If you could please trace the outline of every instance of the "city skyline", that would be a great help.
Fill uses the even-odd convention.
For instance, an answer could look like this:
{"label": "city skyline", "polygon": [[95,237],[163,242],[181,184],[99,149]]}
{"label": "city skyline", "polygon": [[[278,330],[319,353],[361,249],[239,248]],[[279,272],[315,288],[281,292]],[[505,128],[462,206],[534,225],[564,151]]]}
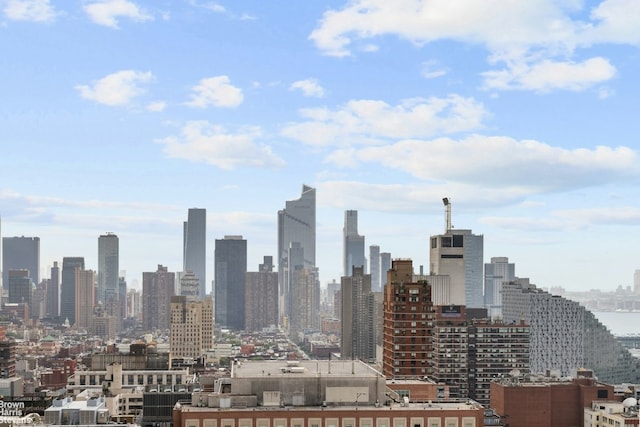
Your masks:
{"label": "city skyline", "polygon": [[278,263],[277,214],[304,184],[317,190],[316,263],[322,285],[342,277],[342,230],[345,210],[358,210],[358,233],[394,258],[409,258],[428,269],[430,236],[444,233],[443,197],[451,198],[453,227],[484,236],[484,264],[494,257],[508,257],[521,276],[544,288],[561,286],[571,291],[632,286],[635,269],[639,269],[640,213],[637,101],[640,91],[634,77],[640,73],[640,8],[634,0],[534,1],[509,3],[460,1],[458,8],[443,0],[398,2],[371,0],[280,3],[192,0],[161,2],[149,0],[8,0],[0,3],[0,44],[8,63],[0,69],[0,142],[0,210],[3,237],[36,236],[41,239],[40,275],[46,277],[55,260],[61,265],[63,257],[85,257],[87,268],[98,270],[96,238],[108,231],[120,237],[120,265],[131,288],[142,289],[142,274],[161,264],[178,273],[183,266],[183,224],[188,207],[207,209],[207,293],[214,275],[212,248],[215,240],[227,235],[242,235],[247,241],[248,266],[258,265],[265,255]]}

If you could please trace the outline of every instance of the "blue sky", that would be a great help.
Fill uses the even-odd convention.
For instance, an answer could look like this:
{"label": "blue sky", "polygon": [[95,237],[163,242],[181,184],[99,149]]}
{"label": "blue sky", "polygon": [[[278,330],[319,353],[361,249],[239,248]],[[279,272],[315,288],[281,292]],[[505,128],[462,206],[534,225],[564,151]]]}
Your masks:
{"label": "blue sky", "polygon": [[289,200],[299,197],[303,183],[317,188],[317,258],[322,284],[340,277],[344,210],[359,210],[359,232],[394,258],[410,258],[428,271],[428,238],[444,231],[443,196],[452,199],[453,226],[484,235],[486,263],[494,256],[508,256],[519,275],[542,287],[560,286],[575,290],[633,285],[633,272],[640,267],[639,145],[640,3],[636,0],[484,0],[363,0],[347,1],[67,0],[0,0],[0,210],[3,236],[40,236],[43,269],[66,256],[85,256],[89,268],[97,269],[97,237],[108,230],[120,236],[121,265],[131,286],[160,263],[177,272],[182,264],[182,224],[191,206],[208,209],[208,278],[213,278],[214,239],[241,234],[248,240],[249,270],[255,272],[264,255],[276,255],[276,213]]}

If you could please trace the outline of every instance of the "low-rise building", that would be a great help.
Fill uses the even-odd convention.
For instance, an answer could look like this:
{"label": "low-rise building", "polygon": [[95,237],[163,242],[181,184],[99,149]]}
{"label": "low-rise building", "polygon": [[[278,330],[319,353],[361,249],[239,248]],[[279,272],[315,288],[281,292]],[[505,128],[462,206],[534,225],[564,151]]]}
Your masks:
{"label": "low-rise building", "polygon": [[634,398],[629,398],[622,402],[618,401],[599,401],[593,402],[591,406],[584,409],[584,427],[590,427],[613,426],[619,427],[630,426],[639,426],[640,420],[638,410],[638,401]]}
{"label": "low-rise building", "polygon": [[577,378],[527,377],[515,376],[491,383],[490,399],[490,407],[511,426],[526,427],[571,427],[584,425],[584,407],[590,407],[595,402],[605,402],[614,399],[614,387],[600,382],[589,376],[591,372],[586,370],[581,376],[579,372]]}
{"label": "low-rise building", "polygon": [[213,392],[194,391],[190,403],[178,402],[173,409],[173,427],[448,427],[452,425],[459,427],[480,427],[484,425],[484,408],[472,400],[453,401],[421,402],[412,401],[408,396],[400,396],[386,385],[387,380],[382,374],[365,363],[355,360],[306,361],[250,361],[233,365],[230,378],[218,380]]}

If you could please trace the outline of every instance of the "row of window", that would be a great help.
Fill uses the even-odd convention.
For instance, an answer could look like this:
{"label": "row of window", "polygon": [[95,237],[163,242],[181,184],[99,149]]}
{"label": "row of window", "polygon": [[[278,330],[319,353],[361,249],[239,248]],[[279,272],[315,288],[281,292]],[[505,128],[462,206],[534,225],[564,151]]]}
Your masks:
{"label": "row of window", "polygon": [[263,418],[257,418],[254,425],[253,419],[223,419],[219,420],[215,419],[186,419],[183,427],[357,427],[476,427],[475,417],[430,417],[428,416],[424,418],[420,417],[412,417],[408,420],[404,417],[398,417],[390,418],[386,417],[374,418],[360,418],[358,424],[355,418],[328,418],[324,419],[314,418],[305,419],[301,418],[295,418],[290,420],[277,418],[273,419]]}

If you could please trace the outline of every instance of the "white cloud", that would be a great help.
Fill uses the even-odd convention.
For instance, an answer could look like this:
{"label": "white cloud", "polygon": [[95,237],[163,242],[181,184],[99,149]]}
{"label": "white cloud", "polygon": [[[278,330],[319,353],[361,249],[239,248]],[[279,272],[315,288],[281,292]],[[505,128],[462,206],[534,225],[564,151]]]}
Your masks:
{"label": "white cloud", "polygon": [[224,6],[218,3],[214,2],[200,2],[193,0],[189,0],[189,4],[194,7],[196,7],[212,11],[218,13],[222,13],[226,12],[226,10]]}
{"label": "white cloud", "polygon": [[133,98],[145,93],[145,89],[140,86],[141,83],[146,83],[154,79],[152,72],[143,72],[132,70],[123,70],[108,75],[103,78],[93,82],[92,86],[86,85],[79,85],[75,87],[82,97],[109,106],[124,106],[130,103]]}
{"label": "white cloud", "polygon": [[144,22],[153,20],[153,16],[141,9],[134,3],[128,0],[102,0],[85,5],[84,9],[92,21],[100,25],[106,26],[117,29],[118,27],[118,18],[127,18],[137,22]]}
{"label": "white cloud", "polygon": [[157,141],[164,146],[164,152],[168,157],[184,159],[196,162],[204,162],[226,170],[248,167],[263,167],[276,168],[284,166],[285,162],[271,151],[271,147],[256,142],[261,136],[260,130],[256,127],[244,129],[234,134],[229,132],[221,126],[213,125],[206,121],[190,121],[183,128],[180,137],[171,136]]}
{"label": "white cloud", "polygon": [[439,202],[444,195],[452,196],[456,200],[464,200],[465,205],[477,207],[492,207],[507,206],[521,202],[531,192],[521,188],[506,188],[498,193],[494,189],[459,183],[427,183],[423,182],[388,184],[369,183],[351,180],[329,180],[317,184],[318,206],[342,209],[353,209],[354,205],[359,209],[380,212],[423,213],[439,213],[442,206]]}
{"label": "white cloud", "polygon": [[509,68],[497,71],[489,71],[482,74],[485,79],[485,88],[507,90],[531,90],[541,92],[546,92],[557,89],[579,91],[614,78],[616,70],[607,59],[600,57],[594,57],[579,63],[568,61],[559,62],[546,60],[530,65],[525,63],[510,64]]}
{"label": "white cloud", "polygon": [[192,88],[191,100],[185,104],[191,107],[204,108],[211,106],[232,108],[239,106],[243,101],[244,97],[241,89],[232,85],[228,76],[223,75],[219,76],[206,78],[200,80],[199,84]]}
{"label": "white cloud", "polygon": [[638,26],[640,22],[640,3],[636,0],[605,0],[591,11],[591,18],[596,23],[587,35],[592,42],[602,42],[629,43],[637,46],[640,45],[640,31],[638,31]]}
{"label": "white cloud", "polygon": [[554,212],[554,214],[567,220],[581,223],[587,225],[640,225],[640,209],[635,207],[598,207],[600,208],[574,209],[561,210]]}
{"label": "white cloud", "polygon": [[524,2],[505,2],[501,0],[487,0],[480,2],[473,0],[459,0],[454,4],[447,0],[407,0],[391,2],[384,0],[357,0],[348,3],[342,10],[328,10],[310,37],[323,52],[329,55],[342,56],[350,55],[350,47],[354,41],[388,35],[395,35],[419,45],[437,40],[446,39],[484,45],[493,50],[503,50],[513,46],[537,44],[570,44],[580,26],[572,21],[561,4],[553,0],[531,0]]}
{"label": "white cloud", "polygon": [[22,21],[45,22],[53,21],[56,17],[57,13],[49,0],[8,0],[4,9],[4,12],[8,19]]}
{"label": "white cloud", "polygon": [[383,101],[371,100],[353,100],[333,111],[324,108],[306,109],[300,112],[307,121],[288,125],[282,130],[282,135],[313,145],[324,146],[381,145],[384,140],[419,137],[427,137],[439,134],[447,134],[471,131],[482,127],[482,121],[488,115],[482,104],[470,98],[465,98],[455,95],[444,98],[418,98],[405,100],[397,106],[390,105]]}
{"label": "white cloud", "polygon": [[430,60],[422,63],[421,71],[421,75],[425,78],[430,79],[440,77],[445,75],[449,72],[447,68],[441,66],[437,60]]}
{"label": "white cloud", "polygon": [[[485,47],[493,63],[502,62],[506,68],[485,72],[486,86],[495,89],[517,89],[541,91],[560,89],[581,90],[612,78],[615,74],[615,69],[606,58],[594,58],[580,62],[573,59],[576,49],[589,47],[596,43],[615,43],[640,45],[640,33],[637,29],[640,21],[640,3],[636,0],[604,0],[586,12],[582,1],[535,0],[507,2],[500,0],[457,0],[454,5],[448,0],[407,0],[391,2],[384,0],[354,0],[342,8],[326,11],[310,38],[323,53],[339,57],[351,55],[353,49],[363,41],[386,36],[395,36],[408,41],[419,47],[428,43],[445,40]],[[428,68],[422,72],[428,77],[440,76],[443,70]],[[574,18],[588,15],[587,19]]]}
{"label": "white cloud", "polygon": [[324,95],[324,88],[318,83],[317,79],[309,78],[310,79],[300,80],[295,82],[290,85],[290,90],[300,90],[304,96],[309,97],[313,97],[322,98]]}
{"label": "white cloud", "polygon": [[357,160],[364,162],[375,162],[387,167],[404,171],[419,179],[474,184],[494,188],[525,188],[533,192],[545,192],[581,188],[613,182],[625,182],[632,177],[638,177],[640,166],[637,152],[627,147],[605,147],[569,149],[551,146],[534,140],[517,140],[507,137],[473,135],[458,141],[446,137],[429,141],[421,140],[406,140],[380,147],[370,147],[359,150],[355,155]]}
{"label": "white cloud", "polygon": [[146,108],[148,111],[153,112],[160,112],[164,111],[167,105],[168,104],[164,101],[154,101],[156,102],[149,103]]}

